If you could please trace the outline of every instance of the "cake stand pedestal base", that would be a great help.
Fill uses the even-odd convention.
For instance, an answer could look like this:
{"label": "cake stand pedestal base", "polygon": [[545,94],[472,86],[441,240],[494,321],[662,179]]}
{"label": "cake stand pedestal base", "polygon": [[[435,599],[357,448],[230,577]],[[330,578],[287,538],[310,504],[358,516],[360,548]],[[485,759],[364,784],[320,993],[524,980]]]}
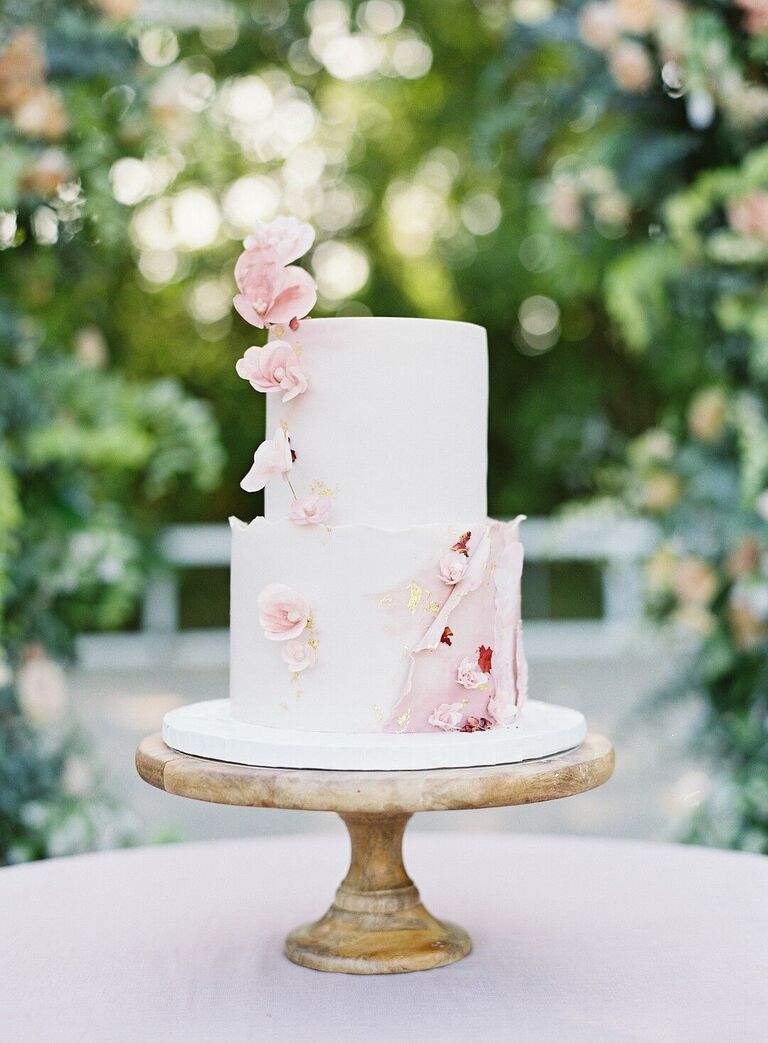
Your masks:
{"label": "cake stand pedestal base", "polygon": [[571,796],[599,786],[611,776],[614,763],[613,749],[607,739],[589,734],[579,748],[539,760],[489,766],[398,771],[344,771],[246,766],[188,755],[168,747],[160,735],[152,735],[140,744],[136,758],[137,771],[147,783],[172,794],[220,804],[337,812],[346,824],[351,840],[351,865],[330,909],[320,921],[297,928],[288,935],[284,952],[294,963],[317,970],[359,974],[396,973],[428,969],[455,962],[471,952],[470,936],[460,927],[436,919],[422,905],[418,892],[403,865],[402,840],[407,823],[415,812],[467,809],[525,804]]}
{"label": "cake stand pedestal base", "polygon": [[296,929],[288,935],[284,951],[292,962],[317,970],[362,974],[407,972],[437,967],[459,960],[469,953],[471,946],[469,935],[459,926],[442,922],[431,915],[421,902],[418,890],[406,872],[402,856],[402,838],[411,814],[341,814],[351,839],[351,864],[346,877],[336,892],[335,901],[322,919]]}

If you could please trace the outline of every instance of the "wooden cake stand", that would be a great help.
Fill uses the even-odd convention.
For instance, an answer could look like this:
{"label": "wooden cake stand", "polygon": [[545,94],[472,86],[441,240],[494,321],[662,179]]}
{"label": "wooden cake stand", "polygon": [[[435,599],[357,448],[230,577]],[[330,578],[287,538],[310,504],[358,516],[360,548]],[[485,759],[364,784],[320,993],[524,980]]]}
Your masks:
{"label": "wooden cake stand", "polygon": [[171,750],[159,734],[148,737],[138,746],[136,768],[146,782],[171,794],[220,804],[336,812],[343,819],[351,839],[351,865],[328,912],[317,922],[296,928],[286,938],[285,953],[293,963],[318,970],[362,974],[407,972],[437,967],[462,959],[471,949],[470,937],[463,928],[434,918],[424,907],[402,861],[402,838],[408,821],[414,812],[499,807],[545,801],[578,794],[601,785],[611,776],[614,764],[613,746],[602,736],[589,735],[579,749],[539,760],[498,766],[386,772],[261,768],[204,759]]}

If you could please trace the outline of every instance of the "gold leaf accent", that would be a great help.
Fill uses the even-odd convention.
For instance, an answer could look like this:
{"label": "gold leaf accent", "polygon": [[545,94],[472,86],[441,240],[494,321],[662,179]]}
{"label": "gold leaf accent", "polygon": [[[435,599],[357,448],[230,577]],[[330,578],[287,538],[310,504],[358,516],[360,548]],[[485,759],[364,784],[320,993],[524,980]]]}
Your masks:
{"label": "gold leaf accent", "polygon": [[383,721],[385,718],[384,714],[380,706],[376,703],[371,704],[371,709],[378,721]]}
{"label": "gold leaf accent", "polygon": [[407,728],[411,718],[411,708],[409,707],[406,711],[397,718],[398,733],[402,733]]}
{"label": "gold leaf accent", "polygon": [[425,593],[424,589],[419,584],[413,581],[408,584],[409,598],[407,603],[407,607],[410,612],[415,614],[420,604]]}
{"label": "gold leaf accent", "polygon": [[[427,603],[427,610],[432,614],[436,616],[440,613],[441,607],[439,603],[433,598]],[[432,595],[427,594],[428,599]]]}
{"label": "gold leaf accent", "polygon": [[322,480],[315,480],[310,487],[310,492],[315,495],[325,497],[333,497],[334,493],[332,489]]}
{"label": "gold leaf accent", "polygon": [[284,337],[285,331],[284,327],[281,325],[275,328],[275,333],[277,338],[281,339]]}
{"label": "gold leaf accent", "polygon": [[308,645],[314,649],[317,649],[319,642],[316,638],[312,638],[308,640]]}
{"label": "gold leaf accent", "polygon": [[294,349],[297,355],[301,356],[303,353],[303,349],[302,345],[300,341],[296,341],[294,345]]}
{"label": "gold leaf accent", "polygon": [[391,595],[385,595],[379,600],[378,605],[379,608],[386,608],[391,606],[393,600]]}

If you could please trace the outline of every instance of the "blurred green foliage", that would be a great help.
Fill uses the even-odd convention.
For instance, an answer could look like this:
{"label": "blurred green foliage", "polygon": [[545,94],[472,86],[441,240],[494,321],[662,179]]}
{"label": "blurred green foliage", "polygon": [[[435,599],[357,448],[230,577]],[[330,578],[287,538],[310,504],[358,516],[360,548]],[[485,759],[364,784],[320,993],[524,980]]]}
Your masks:
{"label": "blurred green foliage", "polygon": [[[631,409],[651,388],[651,427],[630,443],[623,460],[595,470],[600,492],[657,521],[662,541],[648,568],[648,603],[653,617],[684,635],[691,651],[669,696],[698,695],[706,711],[697,743],[712,765],[712,782],[691,820],[691,840],[768,852],[768,491],[768,369],[766,365],[768,246],[768,87],[765,75],[768,21],[757,4],[604,1],[539,8],[540,17],[518,19],[510,30],[507,69],[497,88],[507,96],[491,120],[497,140],[525,144],[543,163],[539,214],[568,243],[547,275],[558,301],[570,281],[569,249],[577,248],[592,275],[588,293],[599,300],[615,341],[642,367],[642,383],[628,381],[623,391]],[[528,93],[515,88],[520,60],[534,65],[546,56],[551,65],[546,87],[523,113]]]}
{"label": "blurred green foliage", "polygon": [[122,30],[95,16],[91,5],[42,3],[7,6],[0,39],[0,173],[2,185],[0,299],[0,861],[18,861],[107,845],[126,839],[131,830],[97,784],[71,716],[64,674],[56,660],[70,656],[77,632],[121,626],[131,618],[152,554],[157,527],[181,488],[210,489],[218,479],[221,459],[215,424],[207,405],[188,396],[173,379],[137,382],[109,367],[106,321],[124,269],[133,263],[122,214],[110,191],[108,167],[136,137],[123,121],[126,99],[140,107],[135,49]]}

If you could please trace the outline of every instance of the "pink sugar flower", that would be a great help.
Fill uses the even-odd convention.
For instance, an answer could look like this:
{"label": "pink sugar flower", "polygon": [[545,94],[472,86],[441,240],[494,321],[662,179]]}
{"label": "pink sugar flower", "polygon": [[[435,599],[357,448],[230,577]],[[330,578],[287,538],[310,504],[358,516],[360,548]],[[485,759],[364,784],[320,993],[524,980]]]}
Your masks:
{"label": "pink sugar flower", "polygon": [[270,392],[278,389],[283,391],[282,402],[287,402],[306,391],[308,384],[307,378],[302,368],[300,359],[294,348],[285,340],[273,340],[262,347],[250,346],[242,358],[236,362],[236,371],[240,377],[249,381],[252,387],[259,391]]}
{"label": "pink sugar flower", "polygon": [[331,513],[331,502],[329,496],[319,496],[312,493],[302,498],[295,500],[290,511],[290,520],[299,525],[325,524],[329,521]]}
{"label": "pink sugar flower", "polygon": [[467,689],[473,689],[477,688],[491,680],[490,674],[483,672],[479,667],[476,659],[465,656],[461,661],[457,669],[457,682],[463,687]]}
{"label": "pink sugar flower", "polygon": [[245,321],[259,328],[265,328],[268,324],[287,323],[294,318],[304,318],[315,304],[317,296],[316,284],[310,274],[303,269],[294,266],[284,267],[271,246],[263,245],[246,249],[237,260],[235,267],[235,279],[240,292],[233,300],[234,307]]}
{"label": "pink sugar flower", "polygon": [[265,440],[255,452],[251,468],[241,481],[240,485],[243,490],[249,492],[255,492],[263,489],[270,479],[278,475],[287,476],[292,467],[293,461],[289,438],[285,430],[281,427],[276,430],[272,440]]}
{"label": "pink sugar flower", "polygon": [[461,702],[454,703],[445,703],[436,707],[428,719],[429,724],[444,731],[457,731],[461,723],[464,708]]}
{"label": "pink sugar flower", "polygon": [[283,645],[281,654],[284,661],[292,673],[296,674],[314,666],[316,661],[316,652],[314,647],[308,642],[300,638],[289,641]]}
{"label": "pink sugar flower", "polygon": [[447,584],[454,585],[461,581],[466,571],[469,559],[468,556],[458,551],[452,550],[444,554],[441,558],[439,564],[439,571],[441,579]]}
{"label": "pink sugar flower", "polygon": [[247,237],[244,243],[245,250],[262,247],[269,247],[281,264],[286,265],[304,255],[312,246],[315,236],[314,229],[308,224],[300,222],[297,218],[281,216],[268,223],[257,222],[253,234]]}
{"label": "pink sugar flower", "polygon": [[269,584],[259,594],[257,600],[259,622],[267,639],[274,641],[288,641],[298,637],[308,625],[310,614],[310,608],[305,598],[286,584]]}
{"label": "pink sugar flower", "polygon": [[518,715],[518,706],[511,703],[504,703],[495,693],[489,699],[487,706],[487,711],[491,720],[503,726],[509,726],[514,723]]}

